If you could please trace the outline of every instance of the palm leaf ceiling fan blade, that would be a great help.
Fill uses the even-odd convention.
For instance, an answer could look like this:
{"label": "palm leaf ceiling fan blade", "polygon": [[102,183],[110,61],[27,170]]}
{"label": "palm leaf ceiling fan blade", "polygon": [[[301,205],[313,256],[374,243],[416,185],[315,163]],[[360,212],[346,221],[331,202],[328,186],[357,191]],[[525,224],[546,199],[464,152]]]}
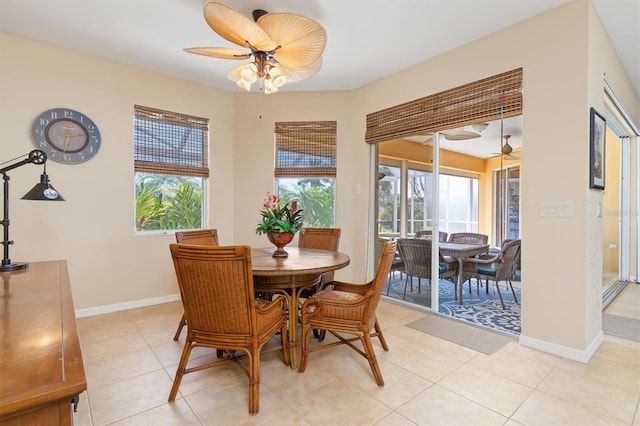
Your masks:
{"label": "palm leaf ceiling fan blade", "polygon": [[280,66],[283,75],[291,82],[301,81],[314,75],[320,70],[322,63],[322,58],[318,58],[317,60],[309,65],[305,68],[289,68],[284,66]]}
{"label": "palm leaf ceiling fan blade", "polygon": [[252,56],[248,53],[237,49],[226,48],[222,47],[201,47],[197,48],[188,48],[182,49],[186,52],[199,55],[223,59],[228,59],[243,60],[248,59]]}
{"label": "palm leaf ceiling fan blade", "polygon": [[204,8],[204,13],[205,19],[209,26],[219,35],[232,43],[245,47],[267,52],[274,50],[277,46],[275,41],[257,24],[249,18],[236,10],[223,4],[215,2],[207,2]]}
{"label": "palm leaf ceiling fan blade", "polygon": [[289,13],[269,13],[260,17],[257,22],[276,43],[277,47],[272,56],[283,66],[291,68],[304,68],[316,62],[321,56],[324,50],[327,38],[325,30],[316,22],[306,17]]}

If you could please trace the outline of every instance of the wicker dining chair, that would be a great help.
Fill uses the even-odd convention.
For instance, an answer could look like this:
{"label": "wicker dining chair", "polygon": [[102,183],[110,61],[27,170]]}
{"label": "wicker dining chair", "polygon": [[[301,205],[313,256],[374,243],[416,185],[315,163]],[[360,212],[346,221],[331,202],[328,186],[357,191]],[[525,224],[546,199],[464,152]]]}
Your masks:
{"label": "wicker dining chair", "polygon": [[500,289],[499,282],[504,281],[508,284],[513,294],[515,302],[519,303],[518,299],[512,284],[512,280],[515,264],[518,258],[521,246],[521,240],[518,239],[505,242],[502,247],[501,252],[492,257],[486,258],[471,258],[465,259],[463,265],[471,264],[476,267],[478,280],[485,279],[488,287],[490,281],[494,281],[501,303],[503,309],[506,309]]}
{"label": "wicker dining chair", "polygon": [[[461,233],[453,233],[449,235],[449,242],[469,244],[488,244],[488,235],[476,233],[463,232]],[[462,286],[467,280],[469,283],[469,293],[471,293],[471,278],[477,278],[477,268],[475,264],[468,263],[463,266],[461,273],[460,271],[461,277],[460,282]],[[477,281],[477,291],[479,294],[479,281]]]}
{"label": "wicker dining chair", "polygon": [[[219,246],[217,229],[200,229],[202,230],[178,231],[175,234],[176,242],[180,244],[201,245]],[[175,334],[173,340],[177,341],[186,323],[185,316],[183,312],[179,325]]]}
{"label": "wicker dining chair", "polygon": [[[175,401],[183,375],[223,364],[235,360],[249,377],[249,414],[256,414],[259,410],[260,358],[264,345],[280,332],[280,344],[270,350],[280,350],[285,364],[290,365],[287,334],[287,296],[280,297],[271,302],[255,299],[251,259],[251,250],[249,246],[203,246],[171,244],[170,248],[187,320],[187,336],[168,401]],[[204,347],[227,350],[226,357],[212,362],[187,368],[190,354],[194,347]],[[243,352],[247,357],[239,356],[237,352]]]}
{"label": "wicker dining chair", "polygon": [[[432,230],[428,229],[429,230],[422,230],[415,232],[414,237],[415,238],[431,239],[432,237]],[[446,242],[448,237],[448,233],[443,231],[438,231],[439,233],[439,241],[444,242]]]}
{"label": "wicker dining chair", "polygon": [[[396,251],[397,242],[389,241],[384,244],[381,257],[374,280],[364,284],[343,283],[335,281],[329,286],[305,301],[301,310],[302,345],[302,355],[298,372],[303,373],[307,366],[310,353],[331,348],[339,345],[346,344],[367,359],[377,384],[381,387],[385,383],[378,365],[372,343],[371,338],[377,336],[384,350],[389,351],[376,315],[376,311],[386,279],[389,273]],[[309,341],[312,330],[321,330],[321,341],[326,331],[332,334],[339,340],[310,348]],[[362,349],[356,346],[352,342],[360,339]],[[342,334],[356,335],[347,339]]]}
{"label": "wicker dining chair", "polygon": [[[431,281],[431,260],[432,252],[431,245],[431,240],[426,239],[406,238],[400,238],[398,241],[398,249],[404,265],[404,273],[406,274],[403,300],[406,296],[406,291],[407,287],[411,282],[411,289],[413,292],[413,277],[418,277],[418,292],[421,292],[421,280],[424,279]],[[439,277],[454,283],[454,293],[457,287],[456,282],[457,272],[455,266],[455,258],[446,257],[439,253]]]}
{"label": "wicker dining chair", "polygon": [[[338,251],[341,232],[341,228],[314,228],[304,227],[299,235],[298,247],[303,248],[307,248],[320,249],[332,251]],[[333,281],[334,277],[334,271],[330,271],[322,274],[320,283],[317,289],[318,290],[325,286],[328,283]]]}

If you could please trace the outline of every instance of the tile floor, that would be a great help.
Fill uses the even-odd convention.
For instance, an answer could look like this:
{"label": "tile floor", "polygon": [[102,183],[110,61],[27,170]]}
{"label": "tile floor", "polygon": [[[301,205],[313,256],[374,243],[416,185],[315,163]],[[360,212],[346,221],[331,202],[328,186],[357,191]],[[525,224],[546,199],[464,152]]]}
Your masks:
{"label": "tile floor", "polygon": [[[391,351],[386,352],[374,341],[386,386],[376,386],[366,360],[346,346],[312,354],[306,372],[301,374],[283,365],[277,351],[262,356],[260,413],[252,417],[247,411],[248,388],[246,375],[236,365],[230,364],[185,376],[176,402],[166,403],[184,340],[184,330],[179,343],[172,340],[182,309],[179,301],[150,307],[77,319],[89,389],[83,393],[75,420],[77,425],[374,425],[640,425],[640,343],[608,336],[588,364],[579,363],[520,346],[515,340],[491,356],[424,334],[404,325],[423,316],[423,312],[389,302],[382,302],[377,313]],[[211,350],[197,349],[192,352],[203,360],[211,356]]]}

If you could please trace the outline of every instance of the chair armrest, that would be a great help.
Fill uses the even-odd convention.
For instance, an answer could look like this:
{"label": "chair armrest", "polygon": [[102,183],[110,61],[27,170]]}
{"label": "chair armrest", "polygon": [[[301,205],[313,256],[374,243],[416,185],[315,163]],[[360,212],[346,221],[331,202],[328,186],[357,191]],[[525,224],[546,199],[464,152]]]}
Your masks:
{"label": "chair armrest", "polygon": [[463,264],[464,265],[468,263],[471,264],[489,264],[493,263],[500,262],[502,255],[502,253],[498,253],[498,254],[494,256],[488,255],[482,255],[481,257],[477,258],[472,257],[464,259]]}
{"label": "chair armrest", "polygon": [[332,290],[344,291],[359,294],[364,296],[372,287],[373,281],[371,281],[365,284],[357,284],[349,283],[334,281],[332,284]]}

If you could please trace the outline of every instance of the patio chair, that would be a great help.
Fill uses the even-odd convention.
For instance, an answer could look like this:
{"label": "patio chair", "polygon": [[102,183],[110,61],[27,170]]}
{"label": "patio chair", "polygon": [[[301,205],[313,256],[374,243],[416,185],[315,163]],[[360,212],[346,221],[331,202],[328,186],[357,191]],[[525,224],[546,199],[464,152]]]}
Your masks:
{"label": "patio chair", "polygon": [[[179,231],[175,233],[176,242],[179,244],[202,245],[219,246],[217,229],[200,229],[202,230],[183,231]],[[183,312],[179,325],[175,334],[173,340],[177,341],[183,328],[186,324],[186,320]]]}
{"label": "patio chair", "polygon": [[[431,280],[431,241],[426,239],[406,238],[398,239],[398,247],[404,266],[404,272],[406,276],[403,297],[405,300],[407,286],[411,281],[411,289],[413,292],[413,277],[418,277],[418,292],[421,292],[421,279]],[[456,260],[447,256],[443,256],[441,252],[439,254],[439,278],[445,279],[451,281],[454,285],[454,292],[457,288],[456,281],[457,274],[455,266]]]}
{"label": "patio chair", "polygon": [[505,242],[500,253],[490,258],[471,258],[465,259],[463,265],[471,264],[477,268],[477,275],[478,279],[485,279],[488,287],[490,280],[495,282],[496,287],[501,303],[503,309],[506,309],[502,295],[500,291],[499,282],[504,281],[508,284],[513,294],[515,302],[519,303],[511,281],[514,271],[515,263],[520,251],[521,243],[521,239]]}
{"label": "patio chair", "polygon": [[[414,238],[432,239],[432,230],[428,229],[430,230],[422,230],[418,231],[414,234]],[[446,242],[448,237],[448,233],[443,231],[439,231],[439,241],[444,242]]]}
{"label": "patio chair", "polygon": [[[453,233],[449,235],[449,242],[469,244],[488,244],[488,235],[476,233],[471,233],[465,232],[463,233]],[[469,293],[471,293],[471,282],[470,278],[476,278],[477,274],[477,269],[475,265],[471,264],[464,264],[466,265],[461,272],[461,278],[460,282],[463,287],[465,281],[469,281]],[[479,281],[477,284],[477,291],[479,294]]]}
{"label": "patio chair", "polygon": [[[280,343],[271,350],[280,350],[285,364],[290,365],[286,324],[288,316],[286,295],[271,302],[255,299],[251,259],[251,250],[249,246],[203,246],[171,244],[170,248],[187,320],[187,336],[168,401],[175,401],[183,375],[235,361],[249,377],[249,413],[254,414],[259,412],[260,358],[264,346],[280,332]],[[187,368],[191,352],[194,347],[204,347],[227,350],[227,358]],[[246,353],[246,362],[237,352]]]}
{"label": "patio chair", "polygon": [[[310,353],[331,348],[339,345],[346,344],[362,356],[367,359],[377,384],[383,387],[384,381],[378,365],[371,340],[372,336],[378,338],[384,350],[388,352],[388,347],[375,313],[379,302],[386,278],[390,271],[391,265],[395,256],[397,242],[388,240],[383,247],[381,258],[374,279],[366,284],[358,284],[335,282],[310,298],[303,304],[301,311],[302,345],[302,357],[298,372],[303,373],[307,366]],[[312,330],[320,330],[323,341],[325,331],[333,334],[339,340],[310,348],[309,341]],[[360,339],[362,349],[351,343]],[[342,334],[356,335],[346,339]]]}

